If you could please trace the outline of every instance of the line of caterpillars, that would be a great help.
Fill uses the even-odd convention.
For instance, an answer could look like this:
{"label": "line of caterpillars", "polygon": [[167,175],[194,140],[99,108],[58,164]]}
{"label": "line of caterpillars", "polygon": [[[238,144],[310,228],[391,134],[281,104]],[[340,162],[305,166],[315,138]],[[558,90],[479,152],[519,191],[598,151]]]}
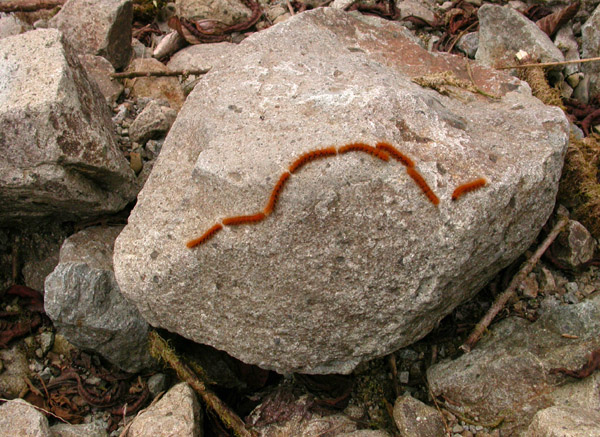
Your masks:
{"label": "line of caterpillars", "polygon": [[[199,237],[187,242],[187,248],[193,248],[206,242],[226,226],[233,226],[260,222],[273,213],[284,186],[291,175],[295,173],[308,163],[316,160],[350,152],[360,152],[369,154],[387,163],[391,157],[405,166],[407,173],[413,180],[433,205],[439,205],[439,199],[427,183],[421,174],[416,170],[414,161],[387,142],[378,142],[375,147],[362,143],[351,143],[338,148],[328,147],[307,152],[298,157],[279,178],[272,191],[267,204],[263,211],[250,215],[236,216],[224,218],[221,222],[216,224]],[[484,187],[487,183],[486,179],[480,178],[458,186],[452,194],[452,200],[456,201],[464,194]]]}

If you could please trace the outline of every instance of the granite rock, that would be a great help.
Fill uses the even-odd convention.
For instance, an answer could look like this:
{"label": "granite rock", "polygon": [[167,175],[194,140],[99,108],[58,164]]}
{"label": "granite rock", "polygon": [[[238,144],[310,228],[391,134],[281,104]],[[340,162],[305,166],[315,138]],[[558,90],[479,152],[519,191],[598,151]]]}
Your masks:
{"label": "granite rock", "polygon": [[[160,155],[122,234],[115,243],[115,274],[124,295],[136,304],[147,322],[225,351],[244,362],[283,373],[349,373],[361,362],[390,353],[423,337],[458,304],[472,297],[486,282],[528,248],[552,211],[568,138],[568,124],[561,110],[542,105],[519,80],[473,63],[472,69],[477,86],[502,97],[497,101],[457,87],[447,96],[412,82],[415,76],[451,71],[463,80],[470,78],[463,58],[424,52],[398,23],[323,8],[301,14],[243,40],[225,60],[217,61],[192,91],[166,139]],[[226,217],[262,211],[278,178],[298,156],[311,150],[361,141],[372,145],[384,139],[415,160],[417,169],[440,199],[438,207],[432,204],[398,161],[385,162],[363,153],[351,153],[312,162],[293,174],[282,191],[275,212],[261,223],[227,227],[206,243],[192,250],[185,245]],[[489,185],[454,202],[450,198],[455,187],[484,175]]]}
{"label": "granite rock", "polygon": [[0,210],[0,225],[8,225],[28,221],[36,221],[49,217],[61,221],[86,219],[120,210],[135,197],[134,176],[117,145],[108,107],[96,84],[89,80],[72,48],[65,42],[60,32],[54,29],[41,29],[2,39],[0,46],[0,201],[3,206]]}
{"label": "granite rock", "polygon": [[132,32],[133,4],[131,0],[68,0],[61,9],[49,22],[49,26],[56,28],[65,34],[67,39],[80,54],[87,54],[103,56],[118,70],[126,67],[131,57],[132,50],[131,46]]}

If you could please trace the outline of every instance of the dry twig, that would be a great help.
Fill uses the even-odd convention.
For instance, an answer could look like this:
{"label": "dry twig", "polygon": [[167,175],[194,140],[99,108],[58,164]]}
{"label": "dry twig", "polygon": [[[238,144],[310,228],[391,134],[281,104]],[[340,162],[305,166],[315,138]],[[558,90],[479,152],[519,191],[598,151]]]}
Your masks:
{"label": "dry twig", "polygon": [[235,412],[234,412],[217,397],[191,370],[188,366],[179,359],[175,352],[161,336],[154,331],[149,333],[150,352],[156,359],[161,359],[176,371],[179,378],[183,381],[187,382],[201,397],[208,407],[214,411],[227,427],[233,431],[236,436],[243,437],[252,437],[252,433],[246,429],[244,423]]}
{"label": "dry twig", "polygon": [[533,269],[541,257],[568,222],[569,218],[567,212],[561,213],[559,208],[559,219],[546,238],[538,248],[534,254],[528,259],[519,272],[514,276],[507,289],[499,295],[487,313],[477,325],[467,340],[460,348],[466,353],[470,352],[495,317],[515,293],[518,287]]}
{"label": "dry twig", "polygon": [[207,73],[211,70],[210,69],[190,70],[161,71],[139,71],[116,73],[111,74],[111,78],[116,79],[128,79],[140,77],[164,77],[177,76],[202,75]]}
{"label": "dry twig", "polygon": [[592,62],[600,62],[600,57],[595,57],[593,58],[589,58],[585,59],[564,61],[558,62],[536,63],[532,63],[517,65],[507,66],[501,67],[497,67],[497,69],[517,69],[524,68],[541,67],[562,66],[560,65],[576,64]]}

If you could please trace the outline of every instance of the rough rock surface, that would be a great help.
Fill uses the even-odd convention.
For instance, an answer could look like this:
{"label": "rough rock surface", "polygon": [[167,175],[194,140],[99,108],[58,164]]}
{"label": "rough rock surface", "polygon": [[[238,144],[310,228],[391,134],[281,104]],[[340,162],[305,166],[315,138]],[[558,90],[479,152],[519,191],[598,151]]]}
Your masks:
{"label": "rough rock surface", "polygon": [[425,404],[409,395],[405,395],[397,398],[393,410],[393,417],[401,436],[437,436],[445,434],[444,422],[441,414],[434,408]]}
{"label": "rough rock surface", "polygon": [[114,137],[109,110],[96,85],[90,82],[73,51],[64,41],[60,33],[53,29],[45,29],[5,38],[0,45],[0,202],[3,206],[0,210],[0,225],[50,216],[64,220],[88,218],[120,210],[135,196],[133,185],[133,173],[119,150]]}
{"label": "rough rock surface", "polygon": [[115,72],[114,67],[104,57],[92,55],[80,55],[79,58],[89,77],[95,81],[99,89],[109,104],[115,104],[115,103],[123,91],[123,86],[120,81],[113,80],[110,75]]}
{"label": "rough rock surface", "polygon": [[0,406],[0,437],[51,437],[52,435],[50,431],[48,421],[44,415],[24,400],[18,399],[9,401]]}
{"label": "rough rock surface", "polygon": [[[583,58],[600,57],[600,4],[582,27],[582,52]],[[589,92],[590,97],[600,92],[600,67],[597,62],[591,62],[593,63],[582,64],[580,68],[590,77]]]}
{"label": "rough rock surface", "polygon": [[177,15],[194,20],[201,20],[206,19],[215,20],[230,25],[247,20],[251,13],[249,9],[245,7],[242,2],[234,0],[215,0],[211,1],[197,0],[175,0]]}
{"label": "rough rock surface", "polygon": [[115,280],[112,266],[113,244],[122,227],[99,227],[86,229],[68,238],[61,248],[59,266],[47,277],[45,285],[45,310],[58,330],[74,345],[83,349],[95,351],[112,363],[127,371],[134,372],[150,366],[153,362],[147,349],[147,340],[148,326],[131,303],[124,299]]}
{"label": "rough rock surface", "polygon": [[522,49],[542,62],[556,62],[565,61],[562,53],[553,43],[550,38],[531,21],[515,10],[508,6],[501,6],[485,4],[478,9],[479,25],[479,39],[478,48],[475,58],[486,65],[510,65],[515,63],[515,54]]}
{"label": "rough rock surface", "polygon": [[[173,126],[127,225],[115,244],[115,274],[125,296],[136,303],[146,321],[227,352],[245,362],[282,372],[348,373],[360,362],[389,353],[422,337],[459,303],[473,296],[490,278],[528,247],[553,208],[567,140],[567,123],[561,111],[543,105],[517,80],[477,65],[472,66],[478,86],[504,97],[498,102],[458,88],[448,97],[412,83],[411,77],[448,70],[468,79],[464,58],[429,54],[405,36],[402,25],[325,8],[303,13],[246,39],[195,87]],[[280,197],[275,213],[261,223],[226,228],[205,244],[191,250],[185,246],[224,217],[261,212],[280,174],[301,154],[314,149],[360,141],[371,143],[388,140],[416,161],[416,167],[441,199],[438,207],[431,204],[398,161],[385,162],[358,152],[312,162],[290,178]],[[450,198],[456,186],[485,175],[490,185],[453,202]]]}
{"label": "rough rock surface", "polygon": [[540,411],[535,415],[527,432],[527,437],[587,437],[600,435],[600,410],[592,410],[584,408],[577,408],[561,406],[555,406]]}
{"label": "rough rock surface", "polygon": [[580,223],[574,220],[570,220],[566,227],[559,235],[551,247],[552,255],[559,263],[570,268],[576,268],[589,261],[593,258],[595,250],[596,244],[595,240],[588,230]]}
{"label": "rough rock surface", "polygon": [[3,369],[0,373],[0,397],[11,399],[18,397],[27,387],[25,379],[30,377],[30,370],[28,366],[28,361],[22,347],[16,345],[8,349],[4,349],[0,350],[0,359]]}
{"label": "rough rock surface", "polygon": [[21,33],[25,32],[31,29],[31,26],[28,25],[15,16],[13,15],[5,15],[0,13],[0,39],[10,36],[17,35]]}
{"label": "rough rock surface", "polygon": [[50,428],[53,437],[108,437],[109,434],[106,431],[99,423],[90,423],[74,425],[62,423],[54,425]]}
{"label": "rough rock surface", "polygon": [[176,118],[177,112],[173,109],[167,106],[162,106],[158,101],[151,101],[136,118],[131,125],[129,129],[129,133],[131,140],[143,144],[149,139],[164,136],[169,130]]}
{"label": "rough rock surface", "polygon": [[[590,376],[581,380],[549,373],[550,369],[557,368],[578,369],[585,363],[591,351],[600,348],[600,294],[579,304],[559,306],[549,310],[533,324],[518,318],[506,319],[495,326],[490,333],[472,352],[452,361],[441,362],[427,369],[427,379],[435,396],[442,395],[454,405],[459,405],[469,411],[470,415],[478,417],[481,422],[494,422],[501,416],[505,417],[501,430],[504,435],[515,435],[526,430],[535,413],[540,410],[555,405],[579,408],[600,409],[600,373],[596,372]],[[577,338],[564,338],[564,333]]]}
{"label": "rough rock surface", "polygon": [[[140,77],[132,79],[125,80],[125,86],[131,88],[133,97],[147,97],[159,100],[164,99],[168,100],[171,107],[176,110],[179,111],[185,100],[184,94],[178,78],[174,77]],[[158,60],[150,58],[134,59],[127,69],[128,72],[133,71],[168,71],[167,67]]]}
{"label": "rough rock surface", "polygon": [[137,416],[131,426],[128,433],[128,437],[145,437],[149,436],[160,437],[176,436],[181,437],[198,437],[202,435],[202,412],[194,391],[187,383],[180,383],[172,387],[156,404]]}
{"label": "rough rock surface", "polygon": [[128,65],[131,55],[132,24],[133,14],[133,5],[131,0],[68,0],[61,9],[49,22],[49,26],[57,28],[64,33],[67,39],[79,53],[103,56],[117,69],[121,69]]}

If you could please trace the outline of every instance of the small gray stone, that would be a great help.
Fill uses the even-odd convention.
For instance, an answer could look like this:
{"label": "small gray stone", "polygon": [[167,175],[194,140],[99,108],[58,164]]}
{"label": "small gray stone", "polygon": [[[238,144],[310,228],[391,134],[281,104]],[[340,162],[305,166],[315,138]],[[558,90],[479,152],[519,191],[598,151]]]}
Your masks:
{"label": "small gray stone", "polygon": [[569,222],[551,246],[552,254],[560,263],[565,265],[570,268],[576,268],[592,259],[594,254],[596,243],[589,231],[580,223],[574,220],[570,220]]}
{"label": "small gray stone", "polygon": [[501,64],[510,65],[515,63],[515,54],[522,49],[528,52],[534,59],[538,59],[542,62],[555,62],[564,61],[564,56],[545,33],[523,15],[509,7],[485,4],[478,9],[479,25],[479,44],[476,59],[487,65],[494,66]]}
{"label": "small gray stone", "polygon": [[102,423],[92,422],[93,423],[80,424],[76,425],[61,423],[55,425],[49,428],[53,437],[108,437],[105,427]]}
{"label": "small gray stone", "polygon": [[[557,32],[554,39],[554,43],[564,55],[566,61],[576,60],[580,60],[579,51],[579,46],[573,33],[572,26],[566,25],[560,28]],[[580,71],[580,64],[568,64],[564,66],[564,72],[566,76],[570,76]],[[577,86],[571,84],[571,86]]]}
{"label": "small gray stone", "polygon": [[[581,40],[581,48],[583,58],[592,58],[600,56],[600,5],[598,5],[592,14],[582,27],[581,31],[582,35]],[[600,67],[598,62],[589,62],[581,65],[582,70],[590,80],[589,87],[590,85],[589,95],[592,96],[600,92]]]}
{"label": "small gray stone", "polygon": [[474,59],[479,45],[479,32],[471,32],[462,36],[458,41],[456,45],[456,48],[467,55],[469,58]]}
{"label": "small gray stone", "polygon": [[158,373],[151,376],[148,380],[148,388],[152,397],[156,397],[160,393],[167,389],[168,379],[167,375],[162,373]]}
{"label": "small gray stone", "polygon": [[135,372],[152,365],[155,361],[150,357],[147,347],[148,326],[134,306],[124,299],[115,280],[112,265],[112,255],[114,240],[122,228],[120,227],[86,229],[68,238],[61,249],[60,262],[54,271],[47,277],[45,285],[45,310],[59,331],[74,345],[83,349],[95,351],[112,363],[129,372]]}
{"label": "small gray stone", "polygon": [[171,108],[161,105],[155,101],[151,101],[136,118],[131,125],[129,131],[131,140],[142,144],[152,138],[162,137],[166,135],[177,116],[177,112]]}
{"label": "small gray stone", "polygon": [[32,405],[21,399],[15,399],[7,402],[0,406],[0,437],[53,437],[49,427],[48,421],[45,416]]}
{"label": "small gray stone", "polygon": [[53,331],[43,331],[38,337],[38,341],[41,350],[42,356],[45,356],[51,349],[53,347],[55,335]]}
{"label": "small gray stone", "polygon": [[49,21],[49,26],[57,28],[63,32],[68,40],[79,53],[103,56],[118,70],[127,66],[131,56],[133,5],[131,0],[68,0],[57,14]]}
{"label": "small gray stone", "polygon": [[572,97],[582,102],[587,104],[589,102],[590,94],[590,75],[586,74],[580,81],[578,85],[575,88]]}
{"label": "small gray stone", "polygon": [[154,405],[136,416],[129,430],[128,437],[145,437],[149,436],[158,437],[178,436],[179,437],[196,437],[200,434],[202,427],[202,412],[195,393],[187,383],[179,383],[173,387]]}
{"label": "small gray stone", "polygon": [[[436,409],[425,404],[417,400],[410,396],[405,395],[397,398],[394,405],[393,414],[394,421],[402,436],[440,436],[445,434],[444,422],[442,416]],[[460,431],[452,431],[457,432],[462,431],[462,426]]]}
{"label": "small gray stone", "polygon": [[21,347],[17,344],[9,349],[0,349],[0,360],[3,364],[4,369],[0,374],[0,392],[3,397],[11,399],[19,396],[28,387],[24,379],[30,377],[30,371],[27,358]]}

